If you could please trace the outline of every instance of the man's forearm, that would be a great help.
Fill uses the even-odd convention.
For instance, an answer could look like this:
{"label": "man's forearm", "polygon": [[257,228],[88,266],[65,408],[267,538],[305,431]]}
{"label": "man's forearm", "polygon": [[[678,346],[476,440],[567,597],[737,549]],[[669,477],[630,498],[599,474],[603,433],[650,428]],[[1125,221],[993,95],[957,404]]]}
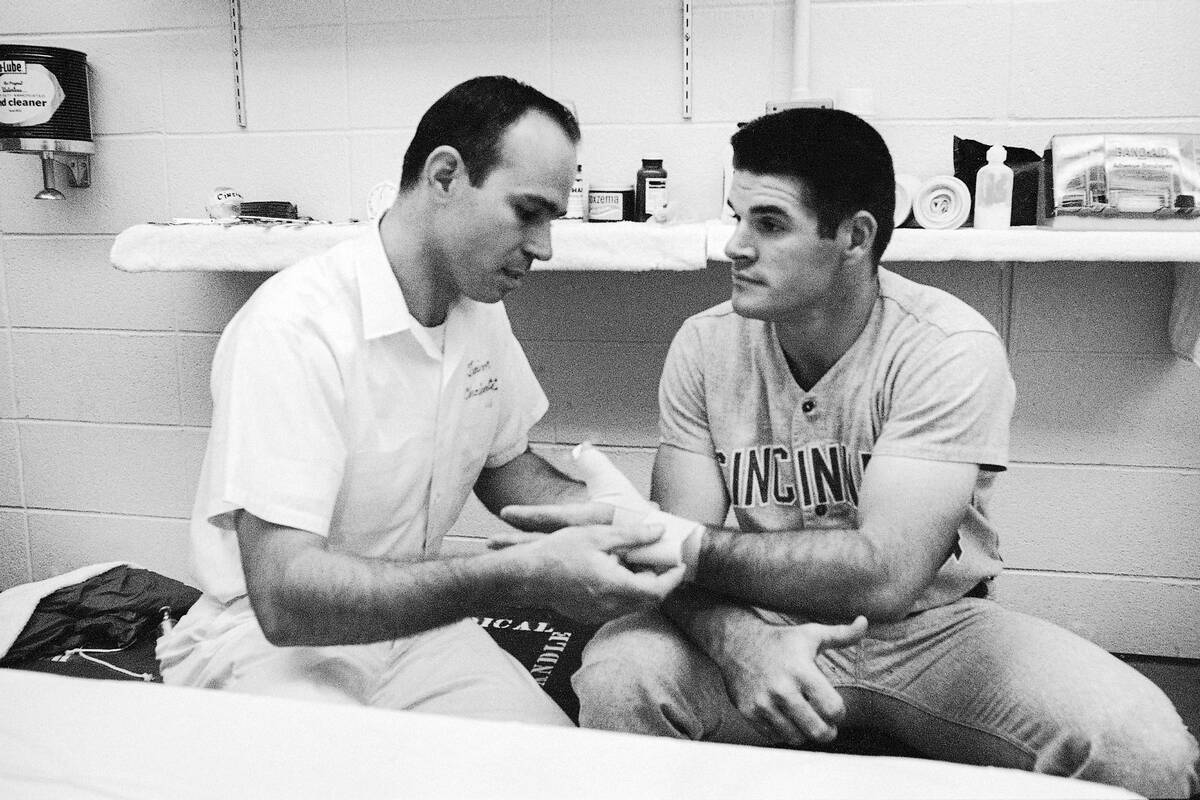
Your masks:
{"label": "man's forearm", "polygon": [[504,507],[510,505],[528,505],[579,502],[587,499],[586,488],[582,482],[576,481],[530,450],[526,451],[502,466],[483,470],[475,483],[474,492],[480,500],[492,513],[497,514]]}
{"label": "man's forearm", "polygon": [[733,627],[757,621],[761,624],[748,604],[715,593],[691,584],[684,584],[667,596],[659,608],[674,623],[702,650],[720,664]]}
{"label": "man's forearm", "polygon": [[503,552],[447,560],[400,562],[378,560],[317,548],[308,548],[290,558],[285,573],[269,585],[251,586],[251,600],[268,639],[279,645],[357,644],[399,638],[444,625],[491,608],[520,604],[528,598],[524,586],[525,563]]}
{"label": "man's forearm", "polygon": [[793,532],[749,533],[709,528],[702,538],[698,566],[693,582],[699,586],[747,603],[823,621],[848,621],[861,614],[874,619],[891,618],[911,603],[910,588],[891,577],[888,564],[883,563],[868,537],[853,529],[810,530]]}

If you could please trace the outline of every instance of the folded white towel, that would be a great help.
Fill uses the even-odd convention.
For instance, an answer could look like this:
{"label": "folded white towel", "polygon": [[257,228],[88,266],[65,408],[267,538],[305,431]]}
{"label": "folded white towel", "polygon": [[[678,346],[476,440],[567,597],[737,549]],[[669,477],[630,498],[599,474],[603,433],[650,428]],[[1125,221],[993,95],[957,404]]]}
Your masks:
{"label": "folded white towel", "polygon": [[[342,224],[241,224],[229,225],[196,223],[168,225],[142,224],[130,228],[117,235],[109,256],[114,267],[129,272],[156,271],[277,271],[369,230],[370,223]],[[535,269],[574,270],[699,270],[706,266],[706,229],[703,223],[669,224],[621,222],[610,223],[554,222],[552,231],[553,257],[549,262],[535,262]]]}

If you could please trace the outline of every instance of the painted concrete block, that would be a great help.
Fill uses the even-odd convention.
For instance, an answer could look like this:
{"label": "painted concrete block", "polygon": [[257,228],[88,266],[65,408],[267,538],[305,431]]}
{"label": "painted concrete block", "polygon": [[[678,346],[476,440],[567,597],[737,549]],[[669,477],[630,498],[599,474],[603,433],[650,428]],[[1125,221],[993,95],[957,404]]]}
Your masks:
{"label": "painted concrete block", "polygon": [[168,274],[171,286],[174,327],[181,331],[220,333],[245,302],[259,286],[275,273],[271,272],[178,272]]}
{"label": "painted concrete block", "polygon": [[1085,4],[1059,0],[1053,2],[1017,3],[1012,6],[1011,73],[1010,103],[1013,116],[1034,118],[1187,116],[1197,113],[1197,93],[1194,83],[1170,78],[1200,69],[1200,57],[1195,46],[1195,32],[1200,29],[1200,5],[1186,0],[1149,0],[1134,4],[1112,0],[1096,0]]}
{"label": "painted concrete block", "polygon": [[913,118],[935,119],[991,118],[1004,115],[1006,95],[1005,70],[1010,27],[1008,6],[995,3],[962,3],[882,4],[813,4],[812,11],[810,85],[814,95],[836,97],[840,90],[853,87],[873,89],[877,115],[881,118]]}
{"label": "painted concrete block", "polygon": [[176,519],[42,512],[30,512],[29,517],[29,537],[33,580],[42,580],[86,565],[111,561],[126,561],[194,586],[195,582],[191,575],[187,520]]}
{"label": "painted concrete block", "polygon": [[548,345],[552,355],[542,374],[543,384],[552,405],[558,404],[560,415],[557,425],[558,442],[573,443],[588,439],[596,443],[620,446],[655,446],[658,438],[657,383],[668,346],[659,343],[583,342],[555,342]]}
{"label": "painted concrete block", "polygon": [[16,403],[12,375],[12,361],[11,338],[6,330],[0,330],[0,417],[16,417]]}
{"label": "painted concrete block", "polygon": [[387,3],[376,0],[348,0],[345,5],[348,18],[352,23],[365,23],[400,22],[420,20],[479,18],[548,17],[552,6],[560,5],[549,0],[492,0],[486,3],[480,3],[475,0],[441,0],[435,4],[421,0],[393,0]]}
{"label": "painted concrete block", "polygon": [[1002,336],[1004,332],[1004,286],[1006,279],[1004,265],[995,263],[937,262],[894,262],[886,264],[886,268],[917,282],[936,287],[955,295],[981,313]]}
{"label": "painted concrete block", "polygon": [[244,34],[243,67],[246,84],[246,110],[248,122],[255,132],[281,130],[344,129],[348,120],[345,25],[247,29]]}
{"label": "painted concrete block", "polygon": [[[762,114],[768,100],[787,100],[789,96],[773,97],[772,68],[781,54],[775,50],[775,8],[768,5],[742,5],[727,7],[697,7],[693,8],[692,77],[693,118],[696,122],[749,120]],[[678,68],[668,69],[664,63],[658,71],[669,75],[678,73]]]}
{"label": "painted concrete block", "polygon": [[1018,352],[1011,357],[1018,392],[1012,432],[1011,457],[1016,461],[1198,468],[1200,464],[1200,428],[1195,423],[1200,387],[1200,373],[1194,365],[1172,356],[1094,353],[1040,353]]}
{"label": "painted concrete block", "polygon": [[20,455],[19,441],[15,422],[5,419],[0,421],[0,506],[11,506],[18,507],[23,505],[21,488]]}
{"label": "painted concrete block", "polygon": [[536,271],[527,277],[521,290],[510,294],[505,301],[514,330],[521,339],[569,339],[579,341],[670,342],[684,321],[690,316],[727,299],[729,294],[729,271],[727,265],[715,265],[703,271],[678,272],[612,273]]}
{"label": "painted concrete block", "polygon": [[344,23],[346,18],[346,10],[343,3],[330,3],[325,0],[256,0],[243,6],[241,16],[244,29],[295,27],[301,25],[334,25]]}
{"label": "painted concrete block", "polygon": [[185,334],[178,337],[181,420],[183,425],[202,426],[206,427],[211,424],[212,408],[212,399],[210,385],[212,360],[220,337],[213,334]]}
{"label": "painted concrete block", "polygon": [[415,128],[404,127],[399,129],[382,131],[352,132],[349,137],[350,159],[350,185],[351,217],[363,220],[369,219],[367,202],[372,190],[378,183],[389,182],[399,186],[403,156],[412,138]]}
{"label": "painted concrete block", "polygon": [[46,7],[35,3],[6,5],[4,27],[6,34],[36,34],[84,31],[93,32],[143,30],[151,30],[159,28],[213,26],[228,27],[228,10],[224,5],[212,3],[162,3],[155,0],[63,0],[54,4],[53,13],[49,13]]}
{"label": "painted concrete block", "polygon": [[1009,568],[1200,579],[1200,549],[1195,546],[1195,531],[1200,530],[1200,472],[1057,465],[1015,464],[1001,477],[993,504],[993,516],[1001,535],[1001,552]]}
{"label": "painted concrete block", "polygon": [[159,46],[156,33],[148,31],[104,36],[88,35],[56,36],[44,45],[67,48],[85,53],[88,67],[88,90],[92,135],[161,132],[163,117],[163,93],[159,78]]}
{"label": "painted concrete block", "polygon": [[548,382],[552,376],[551,365],[557,354],[552,342],[534,340],[523,340],[521,344],[531,368],[536,376],[549,400],[549,408],[542,418],[533,425],[529,433],[530,442],[547,442],[552,443],[558,441],[558,425],[566,411],[557,404]]}
{"label": "painted concrete block", "polygon": [[451,87],[468,78],[483,74],[506,74],[548,92],[550,84],[549,47],[544,19],[522,18],[412,20],[401,23],[351,24],[348,29],[348,54],[350,97],[350,126],[356,129],[414,127],[427,108]]}
{"label": "painted concrete block", "polygon": [[[205,204],[213,187],[224,185],[233,186],[248,201],[285,200],[296,204],[300,214],[320,219],[345,220],[349,215],[347,174],[349,164],[346,138],[343,134],[315,133],[230,138],[203,136],[170,138],[167,145],[168,178],[170,186],[169,217],[206,217]],[[297,180],[298,173],[303,173],[303,180]]]}
{"label": "painted concrete block", "polygon": [[31,576],[25,511],[0,508],[0,591],[31,581]]}
{"label": "painted concrete block", "polygon": [[1048,573],[1010,571],[997,579],[995,597],[1007,606],[1051,621],[1078,634],[1111,652],[1182,658],[1200,658],[1200,628],[1195,623],[1200,607],[1200,581],[1164,581],[1140,578],[1078,576]]}
{"label": "painted concrete block", "polygon": [[62,423],[21,422],[19,426],[22,447],[26,500],[28,507],[50,510],[69,510],[186,518],[190,513],[208,431],[157,426],[93,425]]}
{"label": "painted concrete block", "polygon": [[[242,132],[237,123],[234,71],[229,20],[226,14],[219,28],[168,30],[160,34],[162,81],[165,91],[163,101],[165,134],[177,134],[212,132]],[[253,87],[246,86],[243,99],[249,104],[254,92]],[[212,188],[205,181],[206,191]],[[252,120],[248,108],[247,119]]]}
{"label": "painted concrete block", "polygon": [[13,332],[15,390],[19,416],[38,419],[179,424],[179,388],[175,336],[168,334],[127,334],[76,332],[41,332],[18,330]]}
{"label": "painted concrete block", "polygon": [[152,330],[171,330],[174,326],[172,315],[171,276],[165,273],[129,274],[111,267],[108,256],[114,239],[110,236],[66,236],[60,237],[11,237],[6,240],[6,279],[10,288],[10,304],[12,324],[19,327],[46,328]]}
{"label": "painted concrete block", "polygon": [[682,59],[680,4],[666,0],[636,2],[632,0],[615,0],[601,4],[584,2],[554,3],[551,42],[554,89],[557,95],[574,99],[582,123],[630,125],[679,121],[682,98],[680,66]]}
{"label": "painted concrete block", "polygon": [[1173,269],[1171,264],[1096,263],[1058,263],[1014,264],[1012,346],[1014,351],[1051,351],[1129,353],[1169,353],[1168,318],[1172,301]]}
{"label": "painted concrete block", "polygon": [[64,174],[57,180],[65,199],[55,202],[34,201],[33,197],[43,188],[41,168],[37,159],[30,155],[6,155],[0,161],[0,185],[6,188],[0,195],[0,218],[5,233],[74,234],[115,234],[134,224],[163,219],[166,202],[162,139],[153,138],[96,137],[97,152],[91,163],[91,187],[79,189],[69,187]]}

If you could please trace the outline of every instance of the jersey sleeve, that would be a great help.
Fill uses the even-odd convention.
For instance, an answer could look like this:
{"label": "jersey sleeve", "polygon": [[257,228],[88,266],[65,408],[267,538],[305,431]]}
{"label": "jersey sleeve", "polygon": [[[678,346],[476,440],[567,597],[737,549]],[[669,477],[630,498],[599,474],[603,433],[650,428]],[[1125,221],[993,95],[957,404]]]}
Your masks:
{"label": "jersey sleeve", "polygon": [[659,384],[660,442],[686,451],[716,457],[705,399],[705,378],[702,359],[703,349],[699,328],[692,320],[684,324],[676,334],[668,351]]}
{"label": "jersey sleeve", "polygon": [[528,446],[530,429],[544,416],[550,405],[536,377],[520,344],[513,334],[506,316],[502,313],[502,329],[494,333],[500,338],[499,355],[501,362],[500,376],[505,388],[504,400],[493,441],[484,465],[489,469],[501,466],[524,452]]}
{"label": "jersey sleeve", "polygon": [[218,528],[233,530],[235,510],[244,509],[269,522],[327,536],[342,478],[347,450],[341,424],[343,401],[341,381],[333,354],[317,336],[296,325],[258,315],[236,319],[223,336],[214,359],[212,378],[214,409],[204,472],[209,487],[199,495],[206,498],[207,508],[195,509]]}
{"label": "jersey sleeve", "polygon": [[891,390],[890,408],[873,449],[874,455],[890,455],[948,461],[977,463],[984,468],[997,471],[1006,469],[1008,461],[1009,429],[1014,405],[1015,389],[1002,342],[993,332],[965,331],[948,335],[932,346],[908,357],[898,372]]}

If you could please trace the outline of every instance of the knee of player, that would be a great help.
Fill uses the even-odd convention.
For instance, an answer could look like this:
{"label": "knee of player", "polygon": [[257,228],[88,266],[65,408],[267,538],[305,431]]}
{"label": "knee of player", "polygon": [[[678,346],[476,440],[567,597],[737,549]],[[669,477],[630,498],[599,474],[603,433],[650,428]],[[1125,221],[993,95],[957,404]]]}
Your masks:
{"label": "knee of player", "polygon": [[1175,714],[1162,718],[1132,714],[1120,720],[1109,717],[1109,722],[1067,732],[1040,759],[1040,770],[1058,774],[1075,775],[1089,780],[1120,786],[1148,797],[1191,797],[1200,787],[1197,777],[1198,744]]}

